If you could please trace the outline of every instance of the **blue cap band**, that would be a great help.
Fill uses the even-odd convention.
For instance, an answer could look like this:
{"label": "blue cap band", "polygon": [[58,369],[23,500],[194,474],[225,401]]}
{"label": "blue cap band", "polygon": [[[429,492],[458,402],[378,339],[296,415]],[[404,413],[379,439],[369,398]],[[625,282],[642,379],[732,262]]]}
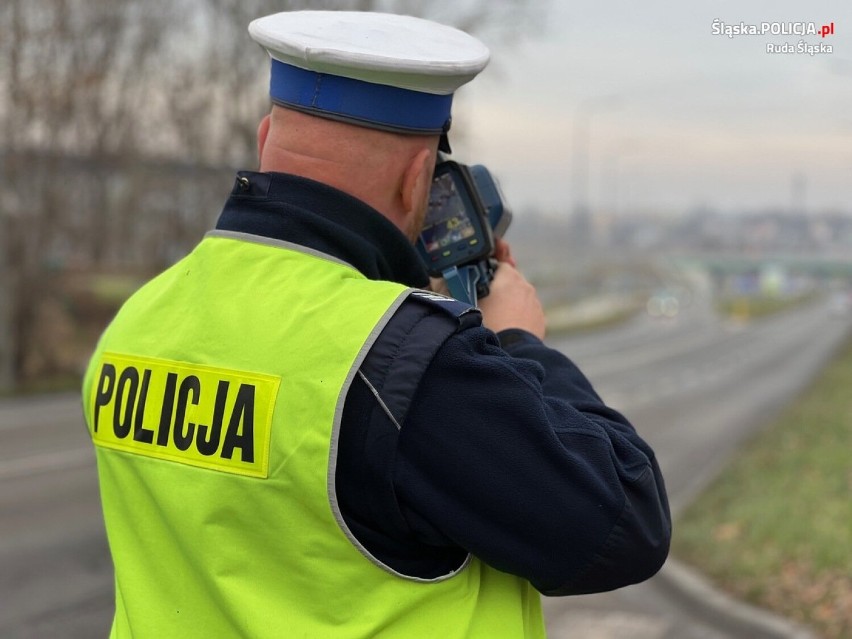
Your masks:
{"label": "blue cap band", "polygon": [[346,121],[364,126],[415,134],[440,134],[449,129],[453,95],[437,95],[306,70],[272,59],[270,94],[275,103],[324,117]]}

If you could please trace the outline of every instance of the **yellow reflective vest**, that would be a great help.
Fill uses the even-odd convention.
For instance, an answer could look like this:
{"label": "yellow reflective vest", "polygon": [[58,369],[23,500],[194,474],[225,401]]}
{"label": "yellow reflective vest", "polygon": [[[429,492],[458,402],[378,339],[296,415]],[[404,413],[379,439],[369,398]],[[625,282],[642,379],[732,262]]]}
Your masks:
{"label": "yellow reflective vest", "polygon": [[409,290],[395,283],[370,281],[350,266],[300,247],[253,236],[216,231],[208,235],[191,254],[142,288],[126,303],[101,338],[84,380],[84,410],[96,450],[104,516],[115,569],[116,609],[111,638],[210,638],[525,637],[545,636],[539,596],[526,580],[497,571],[472,557],[460,571],[432,581],[400,575],[377,560],[353,537],[340,514],[335,493],[336,448],[344,399],[363,358]]}

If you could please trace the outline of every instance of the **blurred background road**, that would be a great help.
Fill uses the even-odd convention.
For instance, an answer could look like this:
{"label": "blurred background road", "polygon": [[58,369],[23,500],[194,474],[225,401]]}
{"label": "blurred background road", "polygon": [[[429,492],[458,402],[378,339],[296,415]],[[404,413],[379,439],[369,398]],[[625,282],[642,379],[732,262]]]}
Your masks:
{"label": "blurred background road", "polygon": [[[584,369],[603,397],[627,414],[656,449],[665,474],[674,510],[679,511],[718,471],[740,443],[764,423],[810,379],[847,334],[851,321],[824,298],[760,321],[740,323],[722,319],[713,309],[707,281],[693,274],[688,301],[676,316],[660,318],[643,313],[617,328],[586,335],[551,339],[552,344],[570,356]],[[0,556],[0,637],[13,638],[59,636],[77,638],[105,636],[112,609],[111,569],[100,513],[93,457],[76,394],[0,402]],[[740,636],[725,619],[708,618],[700,611],[686,608],[655,580],[614,594],[549,600],[545,604],[552,637],[676,637],[680,639]]]}

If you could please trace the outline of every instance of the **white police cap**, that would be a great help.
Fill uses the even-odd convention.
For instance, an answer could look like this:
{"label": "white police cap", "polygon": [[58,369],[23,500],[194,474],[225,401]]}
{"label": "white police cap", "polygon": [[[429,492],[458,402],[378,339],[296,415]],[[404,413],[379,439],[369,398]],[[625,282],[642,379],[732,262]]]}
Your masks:
{"label": "white police cap", "polygon": [[382,13],[331,11],[296,11],[279,13],[255,20],[249,26],[250,36],[267,50],[272,59],[270,94],[275,103],[319,116],[369,127],[415,134],[445,134],[450,124],[452,93],[473,78],[488,64],[489,50],[479,40],[457,29],[415,17]]}

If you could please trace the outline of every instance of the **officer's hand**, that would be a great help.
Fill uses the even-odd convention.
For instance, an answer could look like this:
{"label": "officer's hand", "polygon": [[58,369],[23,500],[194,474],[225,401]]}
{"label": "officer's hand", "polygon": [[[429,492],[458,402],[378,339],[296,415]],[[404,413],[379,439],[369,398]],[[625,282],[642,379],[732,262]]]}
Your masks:
{"label": "officer's hand", "polygon": [[510,244],[501,238],[495,238],[495,248],[494,257],[500,262],[508,262],[513,267],[517,268],[517,264],[514,258],[511,254]]}
{"label": "officer's hand", "polygon": [[526,330],[541,339],[545,337],[546,323],[543,309],[535,289],[513,265],[513,261],[506,251],[507,260],[501,261],[490,284],[490,294],[479,301],[479,307],[482,313],[484,325],[495,333],[506,329],[515,328]]}

